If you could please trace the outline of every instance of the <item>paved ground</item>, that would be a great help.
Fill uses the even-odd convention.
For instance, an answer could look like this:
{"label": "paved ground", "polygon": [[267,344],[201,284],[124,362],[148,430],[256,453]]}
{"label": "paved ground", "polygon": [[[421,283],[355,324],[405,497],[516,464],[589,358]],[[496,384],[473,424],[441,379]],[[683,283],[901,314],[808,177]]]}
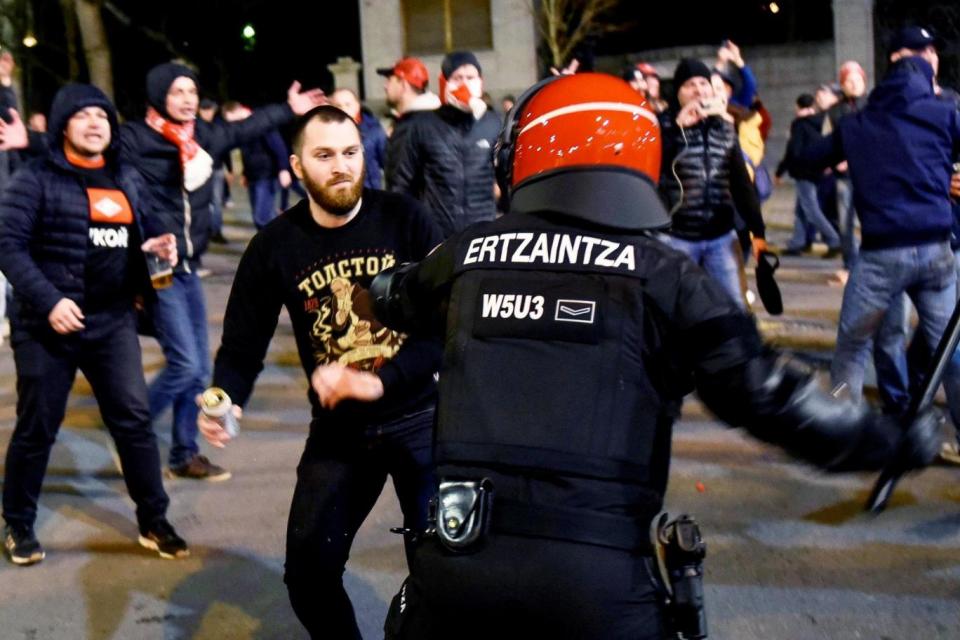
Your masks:
{"label": "paved ground", "polygon": [[[281,578],[285,522],[307,418],[305,387],[289,328],[284,319],[244,421],[242,437],[212,458],[235,472],[232,480],[218,485],[170,480],[171,519],[192,545],[193,556],[184,562],[162,561],[137,546],[132,507],[106,446],[107,438],[87,385],[79,379],[47,475],[37,531],[49,554],[42,564],[27,569],[0,562],[0,640],[304,639],[288,604]],[[875,520],[859,512],[873,478],[866,475],[827,477],[788,461],[774,450],[716,425],[692,399],[675,433],[670,495],[671,510],[695,513],[709,538],[708,607],[712,638],[732,640],[787,639],[960,639],[960,476],[954,469],[934,468],[903,482],[890,511]],[[767,338],[775,343],[800,350],[815,362],[828,362],[842,289],[827,282],[838,263],[807,257],[785,259],[779,274],[787,309],[780,319],[758,316]],[[386,604],[406,573],[399,540],[387,530],[401,521],[391,489],[387,489],[359,535],[345,576],[366,639],[379,637]],[[207,280],[212,345],[217,343],[232,270],[249,230],[239,223],[228,230],[235,243],[207,260],[214,273]],[[14,421],[15,385],[11,352],[0,346],[0,453],[4,453]],[[773,240],[784,242],[791,209],[790,192],[785,189],[768,208]],[[151,377],[163,362],[154,342],[144,341],[144,365]],[[165,442],[169,432],[167,418],[158,421],[157,432]]]}

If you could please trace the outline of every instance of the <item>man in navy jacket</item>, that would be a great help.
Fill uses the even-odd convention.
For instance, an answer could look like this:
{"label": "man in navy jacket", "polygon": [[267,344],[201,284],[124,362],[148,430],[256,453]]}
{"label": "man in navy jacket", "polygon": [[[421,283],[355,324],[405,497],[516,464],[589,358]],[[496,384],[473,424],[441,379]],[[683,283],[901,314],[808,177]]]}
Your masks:
{"label": "man in navy jacket", "polygon": [[[856,400],[860,398],[865,364],[871,342],[889,307],[905,292],[910,296],[920,316],[920,328],[928,345],[938,344],[956,302],[956,274],[950,240],[953,218],[950,199],[952,161],[960,149],[960,114],[953,105],[938,99],[933,88],[934,68],[921,56],[909,56],[895,62],[887,76],[871,94],[864,110],[841,119],[835,132],[802,152],[805,159],[827,166],[847,159],[854,188],[854,202],[861,219],[862,239],[861,254],[852,269],[842,303],[836,351],[830,374],[835,385],[845,383]],[[960,369],[955,361],[947,367],[944,384],[954,424],[960,424]]]}
{"label": "man in navy jacket", "polygon": [[4,546],[12,562],[23,565],[39,562],[45,554],[34,533],[37,504],[50,453],[65,413],[68,395],[78,368],[83,372],[95,393],[103,420],[116,444],[128,491],[135,504],[141,544],[169,558],[188,556],[187,546],[164,517],[169,501],[162,485],[159,452],[151,425],[134,312],[134,295],[152,295],[143,252],[150,251],[176,262],[176,239],[169,233],[144,242],[140,221],[141,181],[135,169],[118,163],[114,134],[117,130],[116,111],[106,96],[95,86],[71,84],[58,91],[50,113],[51,152],[15,174],[0,203],[0,266],[17,290],[12,311],[12,340],[17,376],[17,421],[6,456],[3,494]]}

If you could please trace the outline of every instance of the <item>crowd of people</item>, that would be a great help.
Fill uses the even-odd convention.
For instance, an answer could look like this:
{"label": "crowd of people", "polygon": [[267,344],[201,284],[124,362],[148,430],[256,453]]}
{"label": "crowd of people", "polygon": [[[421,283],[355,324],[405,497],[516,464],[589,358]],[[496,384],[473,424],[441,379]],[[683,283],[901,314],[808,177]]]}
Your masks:
{"label": "crowd of people", "polygon": [[[157,65],[146,76],[146,114],[121,125],[111,101],[93,85],[69,84],[56,94],[46,123],[22,121],[9,82],[11,60],[0,57],[0,270],[13,287],[10,329],[17,376],[17,421],[7,450],[3,495],[4,545],[11,562],[27,566],[45,558],[34,528],[43,479],[77,369],[90,381],[135,506],[140,544],[172,559],[190,554],[169,520],[155,425],[171,409],[168,474],[182,478],[225,481],[231,474],[201,453],[197,435],[222,448],[234,436],[197,401],[206,388],[220,389],[241,420],[283,308],[287,308],[309,391],[311,421],[288,520],[285,580],[294,612],[313,637],[360,638],[342,576],[353,539],[390,475],[401,505],[410,577],[391,609],[388,637],[434,638],[463,616],[508,604],[530,613],[529,593],[539,593],[533,633],[555,628],[582,637],[663,637],[670,623],[655,588],[605,578],[631,576],[643,535],[664,502],[671,426],[684,396],[695,388],[720,418],[827,470],[878,469],[896,458],[905,468],[926,466],[940,447],[934,411],[903,419],[918,376],[940,338],[958,297],[956,246],[960,244],[960,97],[937,84],[937,41],[927,29],[908,26],[889,44],[890,71],[867,97],[867,75],[856,61],[842,64],[837,80],[798,97],[786,153],[775,174],[796,180],[795,229],[783,254],[803,255],[819,237],[848,273],[831,376],[850,396],[844,402],[813,390],[810,378],[764,349],[750,316],[744,265],[770,252],[761,207],[773,187],[763,161],[771,122],[756,77],[735,42],[724,41],[712,65],[691,57],[676,64],[669,87],[650,63],[632,64],[619,78],[564,69],[493,110],[478,57],[465,50],[445,55],[434,94],[426,65],[410,56],[379,70],[394,117],[388,131],[351,89],[305,91],[294,81],[283,103],[256,107],[203,100],[196,72],[176,61]],[[221,344],[211,361],[201,269],[209,242],[223,241],[224,191],[232,149],[239,149],[257,233],[243,252],[226,308]],[[137,331],[156,337],[167,363],[149,385],[144,379]],[[863,372],[872,347],[884,403],[883,417],[862,404]],[[948,364],[944,381],[953,422],[960,425],[960,360]],[[618,145],[590,146],[597,109],[620,139]],[[907,298],[916,306],[921,327],[907,358]],[[517,557],[540,559],[539,568],[505,579]],[[303,199],[278,214],[277,195],[297,188]],[[487,619],[470,633],[498,634],[502,621]],[[502,499],[489,522],[481,504]],[[458,513],[452,506],[465,494],[474,501]],[[594,366],[596,381],[573,373]],[[9,176],[14,153],[23,165]],[[515,416],[519,401],[534,407]],[[293,123],[289,144],[280,131]]]}

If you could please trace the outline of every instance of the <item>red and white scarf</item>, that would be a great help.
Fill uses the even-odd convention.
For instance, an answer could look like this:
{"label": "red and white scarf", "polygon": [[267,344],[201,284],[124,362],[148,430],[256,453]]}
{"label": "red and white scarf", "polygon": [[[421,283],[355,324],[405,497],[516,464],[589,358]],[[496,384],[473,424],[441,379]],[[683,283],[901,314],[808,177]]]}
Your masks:
{"label": "red and white scarf", "polygon": [[163,138],[175,145],[178,149],[184,178],[184,187],[188,192],[192,192],[204,184],[212,174],[212,158],[194,139],[194,120],[183,123],[176,123],[164,118],[154,107],[148,107],[145,122],[154,130],[161,134]]}

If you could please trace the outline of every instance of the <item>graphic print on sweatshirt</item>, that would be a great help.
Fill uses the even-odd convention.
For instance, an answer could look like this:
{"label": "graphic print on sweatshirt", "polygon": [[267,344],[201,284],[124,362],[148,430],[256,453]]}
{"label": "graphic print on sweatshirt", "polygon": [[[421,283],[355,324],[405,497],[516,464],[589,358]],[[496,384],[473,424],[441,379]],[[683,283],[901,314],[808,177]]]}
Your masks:
{"label": "graphic print on sweatshirt", "polygon": [[405,334],[388,329],[375,318],[367,288],[375,275],[397,263],[395,255],[387,249],[361,249],[328,256],[325,261],[312,264],[298,276],[297,288],[304,297],[304,311],[313,316],[310,337],[315,364],[320,365],[336,362],[360,370],[374,372],[396,355],[406,338]]}
{"label": "graphic print on sweatshirt", "polygon": [[134,222],[132,209],[124,193],[117,189],[110,189],[87,187],[90,222],[88,235],[90,249],[95,250],[127,249],[129,242],[129,226]]}

